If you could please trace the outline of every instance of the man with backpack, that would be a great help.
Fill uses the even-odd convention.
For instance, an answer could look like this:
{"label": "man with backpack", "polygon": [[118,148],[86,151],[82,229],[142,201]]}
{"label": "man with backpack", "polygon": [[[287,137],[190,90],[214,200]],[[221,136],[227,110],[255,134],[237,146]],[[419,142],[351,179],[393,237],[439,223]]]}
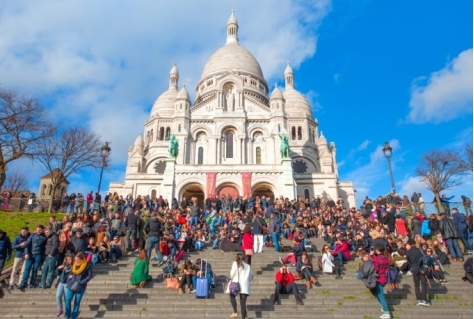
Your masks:
{"label": "man with backpack", "polygon": [[427,287],[428,281],[427,274],[423,272],[420,268],[420,260],[422,260],[423,256],[420,250],[416,247],[413,239],[410,239],[406,245],[406,260],[410,263],[411,267],[411,272],[413,277],[416,299],[417,297],[417,306],[431,306],[431,304],[427,302],[426,298],[427,296]]}

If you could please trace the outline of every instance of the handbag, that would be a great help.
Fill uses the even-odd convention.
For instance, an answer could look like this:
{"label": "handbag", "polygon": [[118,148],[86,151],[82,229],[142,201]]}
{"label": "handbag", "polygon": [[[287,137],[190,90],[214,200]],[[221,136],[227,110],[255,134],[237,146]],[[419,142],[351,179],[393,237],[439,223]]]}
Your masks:
{"label": "handbag", "polygon": [[179,289],[179,282],[178,278],[174,277],[170,277],[172,278],[166,278],[165,282],[166,288],[167,289]]}
{"label": "handbag", "polygon": [[298,280],[302,280],[303,278],[301,275],[297,274],[294,275],[294,280],[297,281]]}
{"label": "handbag", "polygon": [[83,290],[84,286],[77,281],[74,281],[70,288],[70,290],[74,292],[75,293],[77,293]]}
{"label": "handbag", "polygon": [[248,256],[253,256],[254,252],[253,253],[253,249],[245,249],[245,255]]}
{"label": "handbag", "polygon": [[233,279],[229,282],[229,292],[236,296],[236,295],[240,293],[241,289],[239,281],[240,276],[240,272],[238,268],[237,267],[237,271],[238,281],[236,282],[232,281]]}

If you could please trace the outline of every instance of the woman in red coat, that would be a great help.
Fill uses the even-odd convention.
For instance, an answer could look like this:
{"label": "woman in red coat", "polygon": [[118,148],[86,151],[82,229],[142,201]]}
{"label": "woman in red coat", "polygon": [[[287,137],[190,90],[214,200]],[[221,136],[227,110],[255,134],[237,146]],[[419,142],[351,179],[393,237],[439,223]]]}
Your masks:
{"label": "woman in red coat", "polygon": [[251,265],[251,256],[253,255],[253,251],[254,237],[251,232],[252,232],[252,228],[248,225],[247,224],[243,230],[242,240],[242,244],[241,247],[244,253],[244,261],[249,265]]}

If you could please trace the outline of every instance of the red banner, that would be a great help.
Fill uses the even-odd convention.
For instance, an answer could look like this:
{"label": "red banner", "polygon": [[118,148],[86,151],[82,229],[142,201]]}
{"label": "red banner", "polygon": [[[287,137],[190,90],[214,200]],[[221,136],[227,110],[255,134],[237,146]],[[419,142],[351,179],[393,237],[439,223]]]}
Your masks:
{"label": "red banner", "polygon": [[243,172],[242,175],[242,182],[243,190],[242,194],[243,196],[248,198],[251,197],[251,182],[252,174],[249,172]]}
{"label": "red banner", "polygon": [[216,195],[216,177],[217,173],[215,172],[208,172],[207,175],[207,191],[206,196],[212,195],[212,196]]}

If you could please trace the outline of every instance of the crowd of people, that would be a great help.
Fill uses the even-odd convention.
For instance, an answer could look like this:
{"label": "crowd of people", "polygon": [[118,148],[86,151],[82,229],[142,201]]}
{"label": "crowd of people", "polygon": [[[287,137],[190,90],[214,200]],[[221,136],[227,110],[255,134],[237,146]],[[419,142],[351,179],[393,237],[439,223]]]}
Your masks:
{"label": "crowd of people", "polygon": [[[38,225],[32,235],[25,226],[10,244],[6,233],[0,232],[0,270],[14,252],[15,257],[9,285],[9,290],[35,288],[37,271],[43,267],[39,288],[50,289],[57,275],[59,282],[57,287],[58,317],[64,313],[62,301],[65,296],[65,318],[76,318],[80,303],[88,282],[92,277],[92,266],[98,263],[105,264],[119,260],[126,251],[138,253],[130,279],[132,285],[137,288],[144,288],[152,278],[148,273],[149,260],[153,259],[167,271],[180,276],[178,291],[191,293],[196,290],[196,279],[205,273],[211,284],[215,279],[209,262],[204,272],[199,263],[188,260],[180,261],[184,253],[202,250],[206,247],[239,252],[230,272],[231,280],[227,288],[233,310],[232,317],[237,317],[236,295],[240,297],[242,318],[250,288],[252,255],[263,253],[264,245],[289,254],[280,260],[282,266],[275,276],[274,304],[279,304],[279,293],[294,293],[297,305],[303,304],[295,284],[295,280],[305,280],[308,290],[319,283],[314,273],[314,265],[308,252],[315,249],[310,243],[311,238],[321,238],[326,242],[318,259],[318,267],[325,273],[335,274],[335,280],[345,277],[344,264],[355,259],[360,266],[360,278],[368,282],[371,271],[377,273],[377,283],[371,290],[381,304],[384,311],[381,318],[390,318],[390,313],[383,298],[383,288],[398,289],[400,275],[413,275],[418,306],[429,306],[426,296],[427,277],[421,275],[419,261],[428,256],[435,261],[433,276],[441,284],[446,283],[442,266],[452,262],[464,262],[464,255],[472,253],[472,215],[463,215],[454,207],[447,213],[426,215],[420,194],[408,212],[395,196],[381,197],[374,201],[366,198],[362,209],[348,208],[342,199],[302,198],[290,200],[282,196],[274,199],[265,196],[233,197],[229,195],[209,196],[201,203],[195,198],[171,199],[128,196],[124,199],[115,193],[106,195],[103,202],[100,196],[89,191],[85,198],[80,194],[64,195],[60,206],[66,213],[59,222],[52,214],[47,226]],[[281,237],[292,240],[293,245],[281,246]],[[472,258],[471,271],[466,273],[466,280],[472,281]],[[76,306],[70,310],[73,298]]]}

